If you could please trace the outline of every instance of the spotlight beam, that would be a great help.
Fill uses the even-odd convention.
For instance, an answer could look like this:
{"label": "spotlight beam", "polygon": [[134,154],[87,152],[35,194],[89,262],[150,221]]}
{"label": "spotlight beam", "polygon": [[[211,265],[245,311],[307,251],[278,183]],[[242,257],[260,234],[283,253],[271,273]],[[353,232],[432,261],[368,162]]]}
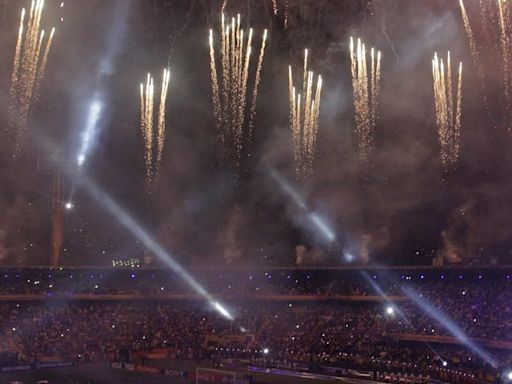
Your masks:
{"label": "spotlight beam", "polygon": [[[394,303],[392,301],[377,282],[372,279],[368,274],[368,273],[363,271],[361,273],[365,279],[372,287],[379,296],[383,298],[386,302],[390,304],[393,309],[400,317],[409,327],[413,328],[412,323],[401,309]],[[434,347],[428,342],[424,342],[425,344],[439,359],[444,360]]]}
{"label": "spotlight beam", "polygon": [[326,222],[316,213],[312,212],[308,216],[311,221],[320,231],[329,242],[330,242],[334,241],[336,236],[335,236],[334,232],[330,229]]}
{"label": "spotlight beam", "polygon": [[79,151],[77,157],[77,162],[78,166],[82,166],[86,159],[91,147],[95,141],[95,139],[98,133],[98,122],[100,118],[101,112],[103,108],[103,104],[100,99],[98,94],[96,94],[89,106],[85,129],[82,134],[81,142]]}
{"label": "spotlight beam", "polygon": [[[78,142],[78,149],[76,161],[79,167],[83,167],[91,155],[97,142],[98,137],[105,125],[107,117],[105,116],[106,106],[108,103],[108,94],[104,86],[105,80],[112,76],[114,69],[115,60],[121,51],[123,36],[125,32],[130,10],[133,0],[113,0],[113,17],[111,21],[109,32],[104,36],[106,45],[102,54],[95,74],[97,77],[93,90],[88,102],[88,107],[84,125],[79,127],[80,131]],[[78,101],[81,105],[82,100]]]}
{"label": "spotlight beam", "polygon": [[293,202],[303,210],[308,210],[304,200],[300,194],[282,177],[282,175],[273,168],[270,169],[270,174],[275,181],[279,184],[285,194],[292,198]]}
{"label": "spotlight beam", "polygon": [[127,230],[142,243],[165,264],[178,274],[193,290],[207,301],[210,305],[215,310],[228,320],[234,320],[234,316],[219,302],[180,264],[130,215],[106,192],[90,179],[83,174],[78,181],[84,188],[87,192],[96,202],[100,206],[113,217]]}
{"label": "spotlight beam", "polygon": [[364,278],[372,287],[378,295],[379,296],[383,298],[386,302],[392,305],[394,309],[404,321],[409,326],[411,326],[411,323],[405,315],[402,310],[395,305],[389,297],[383,290],[378,283],[377,283],[369,276],[367,272],[363,271],[361,273]]}
{"label": "spotlight beam", "polygon": [[481,347],[467,336],[467,334],[446,314],[441,310],[422,298],[410,287],[403,287],[402,290],[421,311],[429,317],[437,322],[458,340],[464,345],[488,363],[494,367],[497,367],[497,363],[495,359]]}
{"label": "spotlight beam", "polygon": [[[386,302],[390,304],[392,309],[392,310],[396,312],[405,323],[408,327],[413,328],[412,324],[408,317],[406,317],[404,311],[395,304],[384,291],[379,284],[370,277],[367,272],[361,272],[361,273],[365,279],[372,287],[379,296],[383,298]],[[436,350],[428,341],[424,341],[425,345],[431,350],[433,354],[437,356],[439,359],[444,361],[443,357]]]}
{"label": "spotlight beam", "polygon": [[[70,177],[74,185],[81,186],[90,195],[93,200],[116,220],[123,227],[143,244],[166,265],[179,275],[182,279],[216,311],[226,319],[233,321],[234,317],[223,304],[218,301],[179,263],[118,203],[105,191],[101,188],[83,172],[72,173],[63,161],[56,164]],[[54,142],[49,141],[47,137],[42,136],[38,136],[38,143],[41,148],[48,152],[59,152]]]}
{"label": "spotlight beam", "polygon": [[336,234],[324,219],[317,213],[310,209],[298,191],[274,168],[269,168],[270,174],[272,178],[280,187],[284,194],[291,198],[294,204],[301,209],[302,212],[307,219],[322,237],[330,243],[336,240]]}

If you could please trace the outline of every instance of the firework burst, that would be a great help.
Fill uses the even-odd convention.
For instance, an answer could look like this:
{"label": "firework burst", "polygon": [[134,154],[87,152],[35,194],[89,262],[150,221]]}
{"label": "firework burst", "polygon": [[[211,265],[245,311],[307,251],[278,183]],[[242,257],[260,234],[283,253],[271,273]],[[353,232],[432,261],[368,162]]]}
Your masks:
{"label": "firework burst", "polygon": [[55,30],[53,27],[50,34],[44,46],[45,36],[45,31],[41,29],[41,21],[44,5],[44,0],[32,0],[31,7],[28,16],[28,21],[25,26],[26,13],[25,8],[22,9],[14,58],[13,69],[11,77],[10,94],[11,99],[9,108],[10,116],[10,122],[9,126],[15,135],[15,153],[19,152],[24,139],[25,134],[32,102],[38,97],[40,85],[43,80]]}
{"label": "firework burst", "polygon": [[[480,18],[479,22],[483,34],[480,36],[485,43],[477,45],[475,34],[475,30],[472,25],[463,0],[459,0],[459,4],[463,21],[467,36],[472,57],[477,73],[482,95],[484,106],[493,125],[496,126],[496,116],[502,113],[494,110],[495,106],[500,105],[504,105],[505,113],[502,114],[508,118],[507,129],[512,131],[512,50],[511,46],[512,40],[511,35],[512,29],[511,25],[512,7],[512,2],[507,0],[479,0],[480,14]],[[493,65],[498,62],[499,68],[496,68],[502,75],[503,102],[490,102],[487,90],[487,81],[482,64],[483,60],[486,64]]]}
{"label": "firework burst", "polygon": [[436,122],[440,147],[440,159],[445,172],[455,168],[457,164],[459,155],[460,145],[461,116],[462,106],[462,62],[459,63],[457,87],[456,95],[454,100],[451,63],[450,53],[448,52],[445,66],[443,59],[439,59],[436,52],[432,61],[434,101],[436,114]]}
{"label": "firework burst", "polygon": [[164,150],[166,122],[166,100],[168,92],[170,77],[170,69],[164,69],[163,73],[160,98],[160,104],[158,109],[157,120],[155,125],[154,100],[154,79],[148,72],[146,83],[140,83],[141,129],[144,142],[145,152],[146,174],[146,180],[149,186],[157,180]]}
{"label": "firework burst", "polygon": [[500,42],[503,64],[503,73],[505,101],[506,109],[509,115],[512,113],[512,81],[511,62],[512,58],[511,56],[512,48],[510,47],[511,41],[510,33],[511,29],[510,23],[511,21],[511,2],[506,0],[497,0],[499,19]]}
{"label": "firework burst", "polygon": [[[249,108],[247,105],[248,83],[249,82],[253,32],[252,27],[247,34],[241,26],[240,15],[227,21],[223,13],[221,20],[219,69],[217,69],[213,29],[210,32],[209,36],[210,58],[210,65],[213,106],[215,121],[222,147],[223,159],[232,161],[237,168],[240,162],[244,137],[249,139],[254,125],[258,88],[261,79],[267,36],[267,29],[263,34],[258,62],[255,70],[252,97]],[[246,114],[250,116],[246,122]],[[248,129],[244,130],[247,123]]]}
{"label": "firework burst", "polygon": [[365,45],[358,39],[355,45],[354,40],[351,36],[350,41],[350,48],[351,68],[356,128],[360,158],[363,169],[366,175],[368,170],[371,158],[371,154],[373,149],[373,138],[378,117],[378,107],[380,91],[381,53],[373,48],[370,51],[370,65],[368,66],[367,59],[368,53]]}
{"label": "firework burst", "polygon": [[302,93],[298,92],[293,82],[292,66],[288,67],[289,75],[289,100],[290,104],[289,117],[291,127],[297,178],[302,181],[310,179],[313,175],[316,141],[318,130],[322,83],[322,77],[318,74],[316,85],[316,89],[314,89],[314,73],[308,70],[308,51],[306,48],[305,52],[302,81]]}

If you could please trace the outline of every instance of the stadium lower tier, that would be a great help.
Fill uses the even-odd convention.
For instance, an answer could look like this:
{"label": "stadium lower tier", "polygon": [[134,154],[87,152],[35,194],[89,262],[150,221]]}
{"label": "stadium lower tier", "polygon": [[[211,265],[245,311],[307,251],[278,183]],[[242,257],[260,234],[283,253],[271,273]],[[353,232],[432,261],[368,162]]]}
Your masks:
{"label": "stadium lower tier", "polygon": [[[47,361],[64,361],[81,362],[112,361],[143,364],[163,354],[166,359],[204,361],[219,365],[221,361],[243,361],[245,365],[284,366],[294,367],[298,365],[379,371],[394,371],[434,377],[442,372],[456,372],[468,382],[475,382],[491,375],[495,377],[512,366],[512,343],[495,338],[500,333],[490,331],[501,323],[495,320],[491,323],[474,307],[472,317],[455,313],[443,313],[443,318],[434,319],[430,309],[441,310],[442,304],[422,310],[412,302],[391,303],[387,302],[316,303],[259,302],[226,304],[235,318],[232,322],[211,309],[206,304],[195,301],[116,300],[68,301],[42,300],[42,301],[0,302],[0,366],[12,366]],[[456,329],[441,320],[452,321]],[[508,331],[508,325],[503,325],[502,333]],[[499,318],[499,313],[487,315]]]}

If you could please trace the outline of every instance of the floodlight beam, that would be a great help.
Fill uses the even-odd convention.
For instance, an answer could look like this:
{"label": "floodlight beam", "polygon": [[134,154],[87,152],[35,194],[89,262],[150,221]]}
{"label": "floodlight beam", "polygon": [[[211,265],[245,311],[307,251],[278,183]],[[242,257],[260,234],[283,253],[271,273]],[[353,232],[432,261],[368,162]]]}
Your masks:
{"label": "floodlight beam", "polygon": [[107,193],[98,187],[93,181],[83,175],[78,181],[85,187],[85,189],[97,203],[109,213],[126,229],[144,245],[149,250],[159,258],[164,263],[177,273],[194,291],[202,297],[218,312],[224,317],[230,320],[235,318],[223,305],[213,298],[211,294],[188,272],[169,253],[131,216]]}

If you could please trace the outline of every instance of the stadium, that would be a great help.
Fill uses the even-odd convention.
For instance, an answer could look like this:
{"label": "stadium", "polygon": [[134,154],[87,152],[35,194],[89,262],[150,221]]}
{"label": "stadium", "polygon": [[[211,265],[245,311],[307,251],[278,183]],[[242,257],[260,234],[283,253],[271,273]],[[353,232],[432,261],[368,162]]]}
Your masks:
{"label": "stadium", "polygon": [[512,132],[512,1],[504,0],[0,0],[0,384],[184,383],[282,384],[347,383],[471,384],[512,383]]}

